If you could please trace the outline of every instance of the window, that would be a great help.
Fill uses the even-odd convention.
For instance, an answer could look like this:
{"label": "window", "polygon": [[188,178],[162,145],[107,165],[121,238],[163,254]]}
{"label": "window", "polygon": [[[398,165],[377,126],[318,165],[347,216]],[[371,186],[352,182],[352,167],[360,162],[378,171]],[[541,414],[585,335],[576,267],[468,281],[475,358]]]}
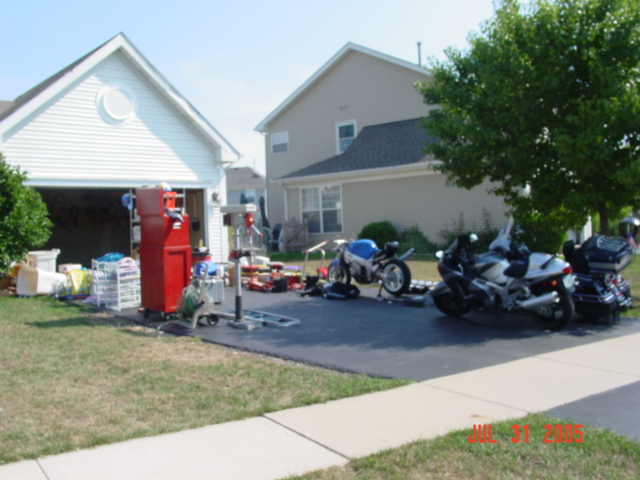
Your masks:
{"label": "window", "polygon": [[336,123],[337,150],[337,154],[340,154],[344,152],[354,140],[356,135],[356,124],[354,119],[350,121]]}
{"label": "window", "polygon": [[272,153],[279,153],[288,151],[288,132],[281,132],[277,133],[271,134],[271,139]]}
{"label": "window", "polygon": [[301,196],[301,202],[302,218],[307,220],[309,233],[338,233],[342,232],[341,188],[339,185],[330,186],[301,188],[300,192]]}

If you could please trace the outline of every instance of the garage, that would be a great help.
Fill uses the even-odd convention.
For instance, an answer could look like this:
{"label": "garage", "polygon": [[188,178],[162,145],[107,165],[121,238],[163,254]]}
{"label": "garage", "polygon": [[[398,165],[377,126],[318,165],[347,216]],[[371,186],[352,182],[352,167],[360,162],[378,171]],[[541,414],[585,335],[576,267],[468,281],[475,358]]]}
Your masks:
{"label": "garage", "polygon": [[122,197],[138,188],[166,183],[181,196],[186,212],[190,217],[190,243],[195,247],[202,241],[209,249],[215,262],[227,258],[227,237],[220,210],[226,199],[225,167],[238,160],[238,152],[189,102],[178,93],[129,40],[124,34],[119,34],[12,101],[0,101],[0,149],[7,162],[28,172],[28,184],[40,192],[47,206],[54,226],[51,238],[43,249],[60,248],[58,263],[81,263],[88,267],[92,259],[112,251],[130,255],[134,248],[135,209],[130,211],[122,204]]}

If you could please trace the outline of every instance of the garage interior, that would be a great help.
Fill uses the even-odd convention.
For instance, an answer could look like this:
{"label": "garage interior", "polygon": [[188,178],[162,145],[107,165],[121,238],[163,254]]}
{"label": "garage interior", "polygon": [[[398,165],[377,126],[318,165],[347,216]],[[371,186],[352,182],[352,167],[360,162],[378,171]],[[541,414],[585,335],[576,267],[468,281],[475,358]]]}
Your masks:
{"label": "garage interior", "polygon": [[[130,212],[122,203],[122,197],[131,190],[123,188],[40,188],[36,188],[46,205],[53,225],[51,238],[39,250],[60,249],[56,264],[78,263],[90,269],[92,260],[111,252],[119,252],[128,256],[132,256],[132,231],[133,225]],[[185,206],[190,222],[190,244],[195,248],[201,239],[206,243],[203,198],[203,191],[199,189],[185,190]],[[179,195],[184,190],[176,189]]]}

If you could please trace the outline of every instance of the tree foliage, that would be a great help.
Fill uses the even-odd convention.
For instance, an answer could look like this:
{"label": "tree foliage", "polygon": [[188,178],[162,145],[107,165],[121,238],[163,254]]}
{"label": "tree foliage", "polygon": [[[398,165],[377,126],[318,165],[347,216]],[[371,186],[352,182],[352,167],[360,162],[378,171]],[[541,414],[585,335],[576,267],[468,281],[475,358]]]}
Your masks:
{"label": "tree foliage", "polygon": [[52,225],[48,215],[48,211],[39,193],[24,183],[27,179],[26,173],[17,167],[9,165],[0,153],[0,273],[7,272],[12,262],[17,262],[22,260],[29,249],[42,246],[49,238]]}
{"label": "tree foliage", "polygon": [[[480,32],[469,37],[470,47],[465,51],[448,48],[446,61],[432,63],[433,81],[417,85],[426,103],[440,106],[430,111],[424,127],[439,136],[441,142],[425,148],[443,163],[438,168],[447,175],[450,184],[469,189],[486,180],[496,183],[492,193],[502,196],[517,216],[532,218],[548,216],[564,228],[581,225],[597,211],[606,226],[608,216],[635,202],[640,190],[640,0],[532,0],[526,8],[516,0],[503,0],[494,17],[483,25]],[[528,185],[529,195],[522,195]]]}

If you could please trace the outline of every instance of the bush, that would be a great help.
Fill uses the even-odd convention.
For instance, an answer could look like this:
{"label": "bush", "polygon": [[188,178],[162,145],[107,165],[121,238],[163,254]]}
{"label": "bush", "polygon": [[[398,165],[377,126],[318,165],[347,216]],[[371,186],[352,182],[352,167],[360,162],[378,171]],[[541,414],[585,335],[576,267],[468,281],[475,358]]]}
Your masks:
{"label": "bush", "polygon": [[561,251],[562,244],[566,241],[567,233],[567,227],[561,219],[556,219],[550,215],[531,214],[527,216],[521,215],[516,219],[518,225],[522,231],[515,239],[522,242],[533,252],[557,253]]}
{"label": "bush", "polygon": [[48,210],[39,193],[32,188],[24,184],[27,178],[25,173],[17,167],[9,165],[0,153],[0,273],[6,272],[12,263],[21,261],[30,248],[42,246],[49,238],[52,224],[49,218]]}
{"label": "bush", "polygon": [[379,248],[383,247],[385,243],[398,240],[398,232],[389,221],[383,221],[379,222],[374,222],[364,226],[357,239],[370,239],[374,241]]}
{"label": "bush", "polygon": [[439,234],[445,240],[440,249],[446,250],[459,235],[474,233],[478,236],[478,241],[473,244],[473,251],[480,253],[488,251],[491,243],[497,236],[499,229],[493,226],[489,212],[483,208],[483,214],[482,225],[480,229],[476,228],[475,222],[471,229],[467,229],[465,225],[463,213],[461,212],[458,221],[453,220],[452,229],[443,229]]}
{"label": "bush", "polygon": [[429,240],[423,233],[417,225],[414,225],[401,232],[400,237],[400,245],[402,253],[412,248],[415,248],[417,254],[434,254],[439,249],[437,245]]}

